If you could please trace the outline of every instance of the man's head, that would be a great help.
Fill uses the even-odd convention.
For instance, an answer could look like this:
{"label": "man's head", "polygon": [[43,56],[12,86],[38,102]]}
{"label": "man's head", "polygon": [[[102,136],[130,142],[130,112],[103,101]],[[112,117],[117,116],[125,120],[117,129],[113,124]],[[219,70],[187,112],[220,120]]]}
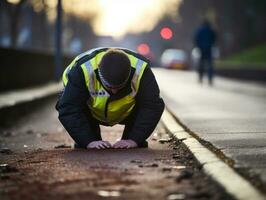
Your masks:
{"label": "man's head", "polygon": [[203,26],[210,27],[211,25],[210,21],[206,18],[204,20],[203,18],[202,24]]}
{"label": "man's head", "polygon": [[126,84],[131,72],[131,66],[130,61],[128,57],[122,50],[114,49],[109,49],[102,58],[102,59],[99,64],[99,75],[103,84],[108,88],[113,89],[121,89]]}

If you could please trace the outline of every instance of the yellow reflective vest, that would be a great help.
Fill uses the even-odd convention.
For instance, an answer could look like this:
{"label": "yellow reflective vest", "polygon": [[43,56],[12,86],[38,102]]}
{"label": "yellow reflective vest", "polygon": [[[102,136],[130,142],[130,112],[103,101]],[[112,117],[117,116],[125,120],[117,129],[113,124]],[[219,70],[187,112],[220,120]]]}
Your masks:
{"label": "yellow reflective vest", "polygon": [[113,125],[118,123],[125,119],[129,115],[133,109],[135,105],[135,98],[139,88],[140,83],[144,70],[148,63],[148,61],[143,59],[135,53],[129,50],[125,49],[119,49],[124,51],[127,55],[131,63],[131,67],[135,69],[133,77],[131,81],[131,93],[119,99],[110,101],[110,94],[105,89],[97,78],[95,72],[98,68],[100,62],[103,56],[109,48],[100,48],[91,50],[77,56],[65,70],[63,74],[63,79],[64,87],[68,82],[68,74],[72,67],[76,66],[76,62],[87,56],[89,58],[82,62],[77,66],[82,68],[83,74],[85,79],[85,83],[90,94],[90,98],[87,103],[89,109],[93,117],[102,122],[109,125]]}

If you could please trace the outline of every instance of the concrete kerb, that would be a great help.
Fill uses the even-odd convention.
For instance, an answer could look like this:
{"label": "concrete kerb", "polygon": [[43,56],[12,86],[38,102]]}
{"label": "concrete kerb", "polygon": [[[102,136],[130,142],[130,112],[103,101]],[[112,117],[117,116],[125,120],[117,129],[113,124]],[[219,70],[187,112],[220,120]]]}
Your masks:
{"label": "concrete kerb", "polygon": [[193,137],[185,131],[183,127],[179,125],[169,112],[165,110],[163,114],[161,119],[163,123],[166,122],[167,122],[167,130],[172,134],[179,140],[183,140]]}
{"label": "concrete kerb", "polygon": [[43,86],[26,89],[14,91],[7,92],[3,94],[0,94],[0,109],[13,106],[26,102],[33,101],[37,99],[43,98],[57,93],[62,89],[62,84],[61,82],[59,83],[50,83],[46,85]]}
{"label": "concrete kerb", "polygon": [[202,166],[205,173],[208,175],[219,184],[230,194],[235,198],[241,200],[248,200],[252,199],[257,200],[266,200],[266,197],[262,194],[245,179],[241,176],[233,169],[225,163],[212,152],[191,135],[183,129],[183,127],[179,125],[173,116],[165,109],[163,114],[161,120],[170,134],[171,134],[176,138],[184,143],[194,156]]}
{"label": "concrete kerb", "polygon": [[3,127],[8,126],[13,124],[15,120],[21,118],[19,117],[23,115],[38,107],[44,100],[48,99],[51,97],[55,96],[62,90],[63,86],[61,82],[57,83],[50,83],[42,86],[25,89],[21,90],[11,91],[4,93],[0,94],[0,127]]}

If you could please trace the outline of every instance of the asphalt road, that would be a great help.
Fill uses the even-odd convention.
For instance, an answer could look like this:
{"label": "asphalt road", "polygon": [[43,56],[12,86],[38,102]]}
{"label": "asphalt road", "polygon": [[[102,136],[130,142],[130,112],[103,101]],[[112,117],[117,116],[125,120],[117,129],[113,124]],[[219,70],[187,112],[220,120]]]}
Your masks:
{"label": "asphalt road", "polygon": [[[55,99],[50,99],[29,115],[23,116],[19,122],[14,123],[12,127],[7,130],[0,130],[0,192],[1,200],[30,199],[54,199],[58,200],[63,199],[113,199],[156,199],[160,200],[167,199],[171,200],[176,199],[212,199],[216,200],[231,199],[225,192],[205,175],[193,157],[182,144],[171,140],[160,123],[149,140],[149,148],[122,150],[113,149],[105,150],[94,150],[72,149],[73,142],[57,120],[57,114],[54,108]],[[123,126],[117,126],[111,127],[101,127],[103,138],[113,143],[121,137]]]}
{"label": "asphalt road", "polygon": [[246,169],[252,174],[258,174],[264,183],[264,188],[266,184],[266,86],[260,84],[248,82],[244,82],[216,77],[213,87],[208,87],[207,82],[201,85],[197,81],[197,75],[193,72],[179,71],[159,69],[154,69],[155,74],[161,90],[161,94],[164,99],[167,106],[181,122],[190,130],[204,140],[209,142],[222,151],[227,157],[232,158],[235,162],[234,167],[240,170]]}

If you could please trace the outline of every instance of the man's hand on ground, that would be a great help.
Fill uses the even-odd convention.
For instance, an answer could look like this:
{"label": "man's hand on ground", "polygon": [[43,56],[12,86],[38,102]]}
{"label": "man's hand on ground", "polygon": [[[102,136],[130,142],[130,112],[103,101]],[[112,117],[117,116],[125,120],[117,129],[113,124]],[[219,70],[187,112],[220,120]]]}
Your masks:
{"label": "man's hand on ground", "polygon": [[113,145],[113,148],[124,148],[128,149],[130,148],[134,148],[138,147],[138,146],[135,141],[129,139],[127,140],[121,140],[117,142]]}
{"label": "man's hand on ground", "polygon": [[104,149],[111,148],[112,146],[108,141],[104,141],[100,140],[101,141],[94,141],[90,143],[87,145],[87,149]]}

